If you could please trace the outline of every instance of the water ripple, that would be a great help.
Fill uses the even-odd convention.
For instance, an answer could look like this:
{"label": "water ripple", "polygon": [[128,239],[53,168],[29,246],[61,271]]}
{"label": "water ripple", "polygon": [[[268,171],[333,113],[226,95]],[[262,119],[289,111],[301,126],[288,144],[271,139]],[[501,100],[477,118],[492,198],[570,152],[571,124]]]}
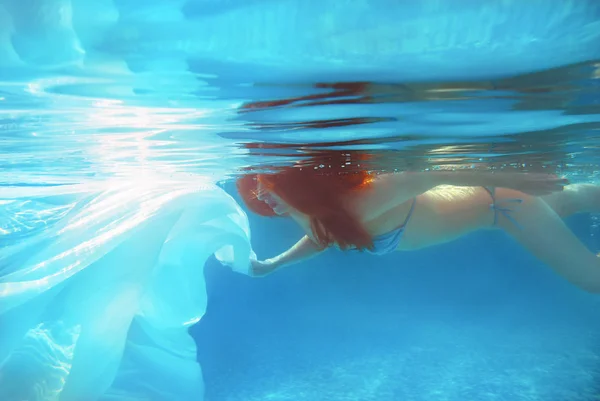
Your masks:
{"label": "water ripple", "polygon": [[72,0],[68,9],[57,2],[43,1],[40,10],[23,8],[11,0],[0,6],[0,143],[0,183],[2,187],[75,184],[114,177],[138,179],[203,176],[220,180],[247,168],[270,168],[295,162],[325,149],[358,150],[371,153],[371,169],[458,167],[545,169],[593,178],[597,174],[600,113],[600,5],[592,1],[532,1],[525,4],[513,0],[469,6],[434,0],[420,2],[346,1],[202,1],[150,2],[133,7],[125,2]]}

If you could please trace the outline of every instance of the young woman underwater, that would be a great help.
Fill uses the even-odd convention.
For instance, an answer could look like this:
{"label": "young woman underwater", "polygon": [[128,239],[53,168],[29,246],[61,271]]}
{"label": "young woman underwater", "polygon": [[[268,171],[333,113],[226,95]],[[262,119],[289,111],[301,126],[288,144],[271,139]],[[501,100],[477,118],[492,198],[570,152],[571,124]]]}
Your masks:
{"label": "young woman underwater", "polygon": [[[473,231],[483,229],[502,229],[553,270],[583,290],[594,293],[600,292],[600,259],[583,245],[561,219],[580,212],[592,212],[600,210],[600,187],[586,184],[568,185],[568,181],[550,174],[471,171],[438,171],[372,174],[366,171],[348,171],[347,154],[341,152],[318,162],[317,166],[290,167],[271,174],[248,174],[238,179],[237,188],[248,208],[259,215],[288,217],[294,219],[306,233],[294,246],[276,257],[261,261],[252,261],[253,276],[264,276],[279,268],[313,257],[333,245],[345,251],[363,251],[378,255],[396,251],[414,250],[450,241]],[[314,168],[324,164],[326,168]]]}

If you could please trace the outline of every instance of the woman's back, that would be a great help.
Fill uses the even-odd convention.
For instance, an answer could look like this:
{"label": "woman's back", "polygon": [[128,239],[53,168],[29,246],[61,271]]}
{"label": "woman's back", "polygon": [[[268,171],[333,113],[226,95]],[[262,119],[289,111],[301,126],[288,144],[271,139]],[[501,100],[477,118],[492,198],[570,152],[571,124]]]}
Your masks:
{"label": "woman's back", "polygon": [[[480,225],[483,218],[492,221],[489,205],[491,200],[489,194],[482,187],[460,187],[444,185],[434,188],[418,196],[414,199],[410,199],[378,214],[370,212],[368,218],[361,220],[366,230],[375,237],[386,234],[400,227],[406,223],[405,231],[399,245],[399,249],[406,250],[420,248],[435,243],[444,242],[455,238],[459,226],[465,228],[459,232],[470,231],[470,227]],[[352,208],[354,202],[360,203],[361,194],[357,193],[354,199],[349,199],[348,207]],[[376,210],[377,205],[373,205]]]}

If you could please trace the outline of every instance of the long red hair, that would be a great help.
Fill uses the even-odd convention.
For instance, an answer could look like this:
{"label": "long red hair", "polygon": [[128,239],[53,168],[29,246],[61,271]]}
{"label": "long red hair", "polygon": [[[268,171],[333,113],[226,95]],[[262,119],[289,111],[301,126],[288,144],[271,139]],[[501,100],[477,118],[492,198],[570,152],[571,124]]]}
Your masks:
{"label": "long red hair", "polygon": [[342,249],[354,248],[361,249],[372,249],[373,243],[372,238],[355,215],[345,207],[344,199],[353,193],[367,187],[372,178],[368,171],[357,169],[351,164],[356,161],[356,157],[348,152],[340,151],[317,157],[301,166],[287,167],[276,173],[264,174],[248,174],[237,180],[237,188],[247,207],[255,213],[265,216],[275,216],[274,211],[264,202],[258,199],[257,189],[259,181],[267,188],[272,191],[293,208],[308,216],[313,236],[320,246],[326,247],[335,243]]}

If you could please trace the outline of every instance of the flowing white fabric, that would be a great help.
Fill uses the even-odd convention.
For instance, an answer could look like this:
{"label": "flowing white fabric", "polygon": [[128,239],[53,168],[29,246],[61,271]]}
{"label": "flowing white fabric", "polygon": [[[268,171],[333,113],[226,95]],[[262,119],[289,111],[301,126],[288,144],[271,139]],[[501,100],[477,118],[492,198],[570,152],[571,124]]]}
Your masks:
{"label": "flowing white fabric", "polygon": [[[3,241],[0,251],[0,401],[27,400],[87,401],[102,400],[153,400],[160,401],[200,400],[204,397],[201,369],[197,362],[195,344],[187,330],[205,314],[207,300],[203,270],[206,260],[214,254],[221,262],[242,273],[246,274],[252,252],[247,217],[236,202],[220,188],[210,184],[195,188],[180,186],[137,186],[129,184],[90,195],[72,194],[26,200],[7,200],[0,202],[0,231],[13,233],[4,237],[18,238],[18,242]],[[21,220],[12,210],[46,219],[36,226],[35,219]]]}

